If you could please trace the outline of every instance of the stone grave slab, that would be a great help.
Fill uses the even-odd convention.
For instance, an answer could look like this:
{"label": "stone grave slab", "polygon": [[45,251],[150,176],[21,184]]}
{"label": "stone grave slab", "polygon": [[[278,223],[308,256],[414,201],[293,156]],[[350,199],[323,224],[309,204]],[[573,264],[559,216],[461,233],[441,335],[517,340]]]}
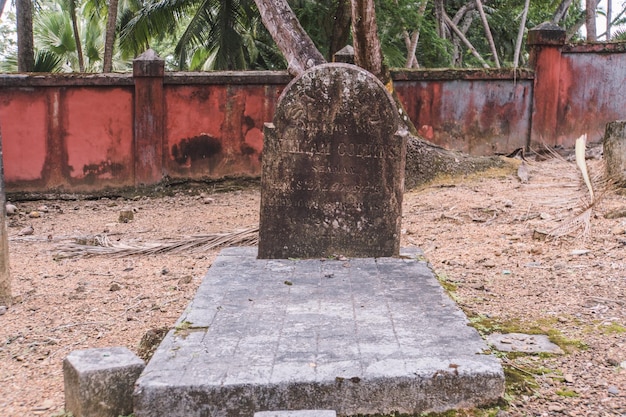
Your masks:
{"label": "stone grave slab", "polygon": [[333,63],[317,66],[296,77],[284,90],[278,102],[273,123],[265,125],[262,164],[261,202],[259,244],[259,258],[313,258],[340,255],[355,257],[398,256],[406,147],[406,134],[398,131],[398,112],[393,100],[381,82],[370,73],[354,65]]}
{"label": "stone grave slab", "polygon": [[400,257],[292,260],[282,259],[257,259],[257,248],[229,248],[222,251],[209,270],[192,302],[159,347],[137,382],[134,399],[136,417],[252,417],[256,412],[278,410],[334,410],[339,415],[440,412],[454,408],[478,406],[496,401],[504,392],[504,374],[496,357],[483,353],[488,347],[453,301],[446,294],[417,250],[403,250]]}

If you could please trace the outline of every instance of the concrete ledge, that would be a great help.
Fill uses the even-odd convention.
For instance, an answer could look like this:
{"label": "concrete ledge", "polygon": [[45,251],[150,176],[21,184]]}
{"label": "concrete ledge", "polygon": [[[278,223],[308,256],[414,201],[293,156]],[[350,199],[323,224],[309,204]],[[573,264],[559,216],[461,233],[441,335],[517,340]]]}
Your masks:
{"label": "concrete ledge", "polygon": [[131,414],[133,409],[132,394],[135,382],[145,367],[144,362],[124,346],[73,351],[68,354],[63,363],[65,394],[65,410],[72,413],[74,417],[115,417]]}

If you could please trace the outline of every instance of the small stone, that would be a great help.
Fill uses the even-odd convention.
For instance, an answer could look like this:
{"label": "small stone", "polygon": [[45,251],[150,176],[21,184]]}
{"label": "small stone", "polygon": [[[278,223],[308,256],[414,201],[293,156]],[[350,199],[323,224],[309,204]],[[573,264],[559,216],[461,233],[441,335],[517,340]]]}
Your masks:
{"label": "small stone", "polygon": [[122,210],[121,212],[120,210],[118,221],[121,223],[127,223],[133,220],[134,218],[134,212],[131,210]]}
{"label": "small stone", "polygon": [[109,291],[113,292],[121,290],[123,288],[117,283],[112,283],[109,289]]}
{"label": "small stone", "polygon": [[18,210],[16,206],[10,203],[7,203],[5,206],[7,215],[13,215],[17,213],[17,209]]}
{"label": "small stone", "polygon": [[496,265],[495,261],[491,259],[487,259],[483,264],[484,267],[487,268],[494,268]]}
{"label": "small stone", "polygon": [[39,218],[41,217],[41,213],[37,211],[31,211],[28,215],[28,217],[33,218]]}
{"label": "small stone", "polygon": [[624,362],[621,362],[619,366],[623,369],[626,369],[626,361],[622,361]]}
{"label": "small stone", "polygon": [[32,225],[29,225],[22,229],[18,232],[18,236],[26,236],[31,235],[34,233],[34,229]]}
{"label": "small stone", "polygon": [[2,306],[4,305],[0,306],[0,315],[4,315],[7,311],[7,306]]}
{"label": "small stone", "polygon": [[574,378],[572,374],[565,374],[564,377],[564,381],[568,383],[572,383],[574,382]]}
{"label": "small stone", "polygon": [[607,390],[610,396],[611,395],[615,396],[619,395],[619,390],[616,386],[612,385],[610,386],[609,386]]}
{"label": "small stone", "polygon": [[48,206],[44,205],[37,207],[37,210],[44,213],[48,213],[49,211],[49,210]]}
{"label": "small stone", "polygon": [[626,227],[623,226],[623,225],[619,225],[612,228],[611,233],[614,235],[619,235],[626,234]]}
{"label": "small stone", "polygon": [[558,404],[552,404],[548,406],[548,411],[555,412],[560,412],[564,410],[565,409],[562,405]]}
{"label": "small stone", "polygon": [[179,285],[185,285],[191,283],[192,279],[192,276],[188,275],[179,279],[178,284]]}
{"label": "small stone", "polygon": [[206,204],[212,204],[216,201],[212,198],[208,197],[204,198],[203,199],[203,203]]}
{"label": "small stone", "polygon": [[616,366],[620,365],[620,362],[617,358],[613,357],[607,357],[607,363],[611,366]]}
{"label": "small stone", "polygon": [[576,249],[571,251],[571,255],[578,256],[587,254],[591,252],[590,250],[582,249]]}
{"label": "small stone", "polygon": [[552,219],[552,216],[550,214],[546,213],[540,213],[540,219],[544,220],[548,220]]}
{"label": "small stone", "polygon": [[162,275],[166,275],[170,273],[169,269],[164,267],[164,268],[161,269],[160,274]]}

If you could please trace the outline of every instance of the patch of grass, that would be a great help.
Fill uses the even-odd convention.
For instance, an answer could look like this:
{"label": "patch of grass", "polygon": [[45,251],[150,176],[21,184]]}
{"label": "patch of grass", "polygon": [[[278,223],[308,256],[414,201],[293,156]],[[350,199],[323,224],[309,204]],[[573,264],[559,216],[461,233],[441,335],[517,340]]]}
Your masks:
{"label": "patch of grass", "polygon": [[623,326],[617,323],[612,323],[609,325],[605,325],[607,324],[601,325],[599,326],[599,330],[604,334],[606,335],[611,334],[621,334],[626,333],[626,327]]}
{"label": "patch of grass", "polygon": [[579,394],[576,392],[572,390],[564,389],[558,389],[557,391],[556,389],[556,394],[563,397],[573,398],[575,397],[579,397]]}

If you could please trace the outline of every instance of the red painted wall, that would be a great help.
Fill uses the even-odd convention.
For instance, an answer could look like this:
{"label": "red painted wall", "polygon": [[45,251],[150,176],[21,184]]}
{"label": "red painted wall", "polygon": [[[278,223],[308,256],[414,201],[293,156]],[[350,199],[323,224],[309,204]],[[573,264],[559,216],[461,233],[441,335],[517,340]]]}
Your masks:
{"label": "red painted wall", "polygon": [[[135,61],[135,74],[81,75],[0,75],[0,128],[2,132],[6,189],[10,192],[23,191],[94,191],[110,188],[155,184],[164,178],[216,179],[231,176],[259,176],[263,123],[271,121],[278,96],[291,78],[284,72],[164,73],[162,59],[149,54]],[[590,141],[600,141],[607,122],[626,118],[626,44],[565,46],[558,30],[541,28],[529,37],[533,70],[453,70],[403,71],[393,73],[396,90],[409,115],[423,136],[442,146],[478,155],[510,152],[519,147],[539,144],[572,146],[578,136],[588,132]]]}

